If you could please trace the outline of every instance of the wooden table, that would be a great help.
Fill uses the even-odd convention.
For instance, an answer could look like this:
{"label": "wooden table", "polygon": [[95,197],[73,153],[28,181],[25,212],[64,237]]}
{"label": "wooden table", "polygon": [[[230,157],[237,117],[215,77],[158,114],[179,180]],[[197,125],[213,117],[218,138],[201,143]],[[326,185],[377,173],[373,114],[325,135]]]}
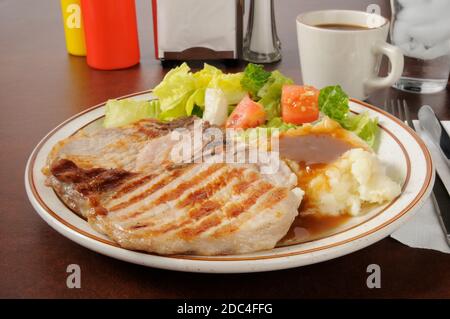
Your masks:
{"label": "wooden table", "polygon": [[[141,51],[142,55],[141,64],[131,69],[107,72],[90,69],[83,58],[66,55],[63,30],[58,2],[53,0],[5,0],[0,2],[0,97],[2,114],[0,118],[1,176],[0,195],[0,297],[81,298],[115,297],[120,298],[259,297],[287,297],[291,298],[326,297],[450,297],[450,256],[429,250],[413,249],[388,238],[360,251],[331,261],[300,268],[266,273],[227,275],[216,275],[181,273],[148,268],[127,263],[103,256],[80,246],[60,235],[46,224],[34,211],[25,195],[23,179],[25,163],[35,144],[51,129],[70,116],[107,99],[151,88],[158,83],[166,72],[154,58],[150,1],[138,1]],[[314,0],[277,0],[278,31],[283,45],[283,61],[273,67],[301,82],[296,40],[295,17],[300,12],[323,8],[346,8],[363,10],[372,0],[318,1]],[[431,104],[443,119],[450,119],[450,99],[449,90],[433,95],[414,95],[390,89],[370,97],[369,102],[378,105],[391,98],[404,98],[415,111],[421,104]],[[82,289],[66,289],[66,266],[73,263],[80,264],[82,273]],[[366,286],[366,267],[373,263],[380,264],[382,272],[382,288],[369,290]],[[390,16],[387,1],[379,1],[383,15]],[[226,71],[242,70],[240,66],[224,67]]]}

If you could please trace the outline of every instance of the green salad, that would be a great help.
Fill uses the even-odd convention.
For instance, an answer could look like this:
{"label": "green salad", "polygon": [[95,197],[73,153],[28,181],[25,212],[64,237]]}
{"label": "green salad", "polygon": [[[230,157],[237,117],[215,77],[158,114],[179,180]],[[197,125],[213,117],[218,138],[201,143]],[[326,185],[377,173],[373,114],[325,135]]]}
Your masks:
{"label": "green salad", "polygon": [[164,78],[153,90],[153,94],[157,99],[150,101],[139,101],[131,99],[109,100],[106,105],[105,119],[103,125],[107,127],[116,127],[132,123],[145,118],[153,118],[163,121],[168,121],[182,117],[194,115],[208,121],[212,124],[226,127],[247,129],[259,127],[276,128],[285,131],[309,123],[314,123],[326,116],[336,121],[344,128],[355,133],[371,147],[375,146],[379,128],[377,118],[370,118],[367,112],[356,115],[349,112],[349,98],[339,85],[326,87],[319,89],[305,85],[296,85],[293,80],[276,70],[271,72],[267,71],[260,65],[249,63],[243,72],[228,74],[224,73],[219,69],[207,64],[199,72],[192,72],[187,63],[183,64],[169,71]]}

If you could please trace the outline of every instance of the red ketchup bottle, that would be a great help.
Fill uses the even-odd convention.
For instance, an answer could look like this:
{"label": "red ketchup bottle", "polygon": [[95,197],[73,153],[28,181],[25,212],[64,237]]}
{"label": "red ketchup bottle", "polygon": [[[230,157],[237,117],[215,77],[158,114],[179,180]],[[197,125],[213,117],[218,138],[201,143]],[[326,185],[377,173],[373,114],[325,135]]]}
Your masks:
{"label": "red ketchup bottle", "polygon": [[82,0],[81,3],[85,34],[87,57],[87,62],[89,66],[96,69],[107,70],[120,69],[130,67],[139,63],[140,56],[135,4],[135,0]]}

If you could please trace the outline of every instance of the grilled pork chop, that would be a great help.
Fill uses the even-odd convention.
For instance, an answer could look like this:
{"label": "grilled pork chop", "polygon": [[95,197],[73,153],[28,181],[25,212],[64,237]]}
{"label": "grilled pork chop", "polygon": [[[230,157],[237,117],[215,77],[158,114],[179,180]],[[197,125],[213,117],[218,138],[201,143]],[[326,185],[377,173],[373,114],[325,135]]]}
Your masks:
{"label": "grilled pork chop", "polygon": [[[162,254],[190,253],[202,255],[237,254],[273,248],[287,232],[295,217],[304,192],[296,187],[296,177],[282,161],[279,173],[268,175],[260,174],[260,164],[195,163],[178,165],[164,161],[156,165],[143,165],[141,169],[136,169],[136,160],[142,150],[148,153],[147,143],[153,143],[178,126],[188,127],[193,123],[186,119],[177,123],[164,124],[153,121],[145,121],[121,128],[101,130],[91,134],[81,132],[60,142],[49,155],[47,171],[49,184],[69,207],[86,218],[95,229],[107,235],[123,247]],[[153,156],[155,161],[162,156]]]}

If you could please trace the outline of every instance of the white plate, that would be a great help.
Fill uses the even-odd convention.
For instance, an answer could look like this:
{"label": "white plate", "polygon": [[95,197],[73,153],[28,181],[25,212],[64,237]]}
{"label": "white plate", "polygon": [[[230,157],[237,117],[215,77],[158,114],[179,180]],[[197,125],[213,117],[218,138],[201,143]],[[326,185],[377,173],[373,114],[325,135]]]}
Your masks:
{"label": "white plate", "polygon": [[[363,216],[351,219],[334,230],[325,237],[303,243],[245,255],[207,257],[203,256],[162,256],[123,249],[108,238],[92,229],[87,222],[74,213],[62,203],[51,188],[44,186],[45,177],[40,170],[45,164],[47,155],[56,142],[73,134],[79,130],[103,117],[105,104],[100,104],[74,116],[61,124],[45,136],[32,153],[26,166],[25,177],[26,190],[30,201],[38,213],[47,223],[61,234],[83,246],[102,254],[133,263],[159,268],[192,272],[225,273],[243,273],[283,269],[316,263],[338,257],[350,253],[374,243],[390,234],[417,211],[430,193],[434,178],[434,169],[429,152],[422,140],[409,128],[391,115],[370,105],[353,99],[350,103],[351,111],[358,113],[365,111],[379,118],[379,123],[382,130],[378,152],[380,159],[386,163],[391,175],[403,184],[403,190],[401,196],[381,207],[373,209]],[[151,92],[142,92],[127,96],[138,99],[151,99]]]}

